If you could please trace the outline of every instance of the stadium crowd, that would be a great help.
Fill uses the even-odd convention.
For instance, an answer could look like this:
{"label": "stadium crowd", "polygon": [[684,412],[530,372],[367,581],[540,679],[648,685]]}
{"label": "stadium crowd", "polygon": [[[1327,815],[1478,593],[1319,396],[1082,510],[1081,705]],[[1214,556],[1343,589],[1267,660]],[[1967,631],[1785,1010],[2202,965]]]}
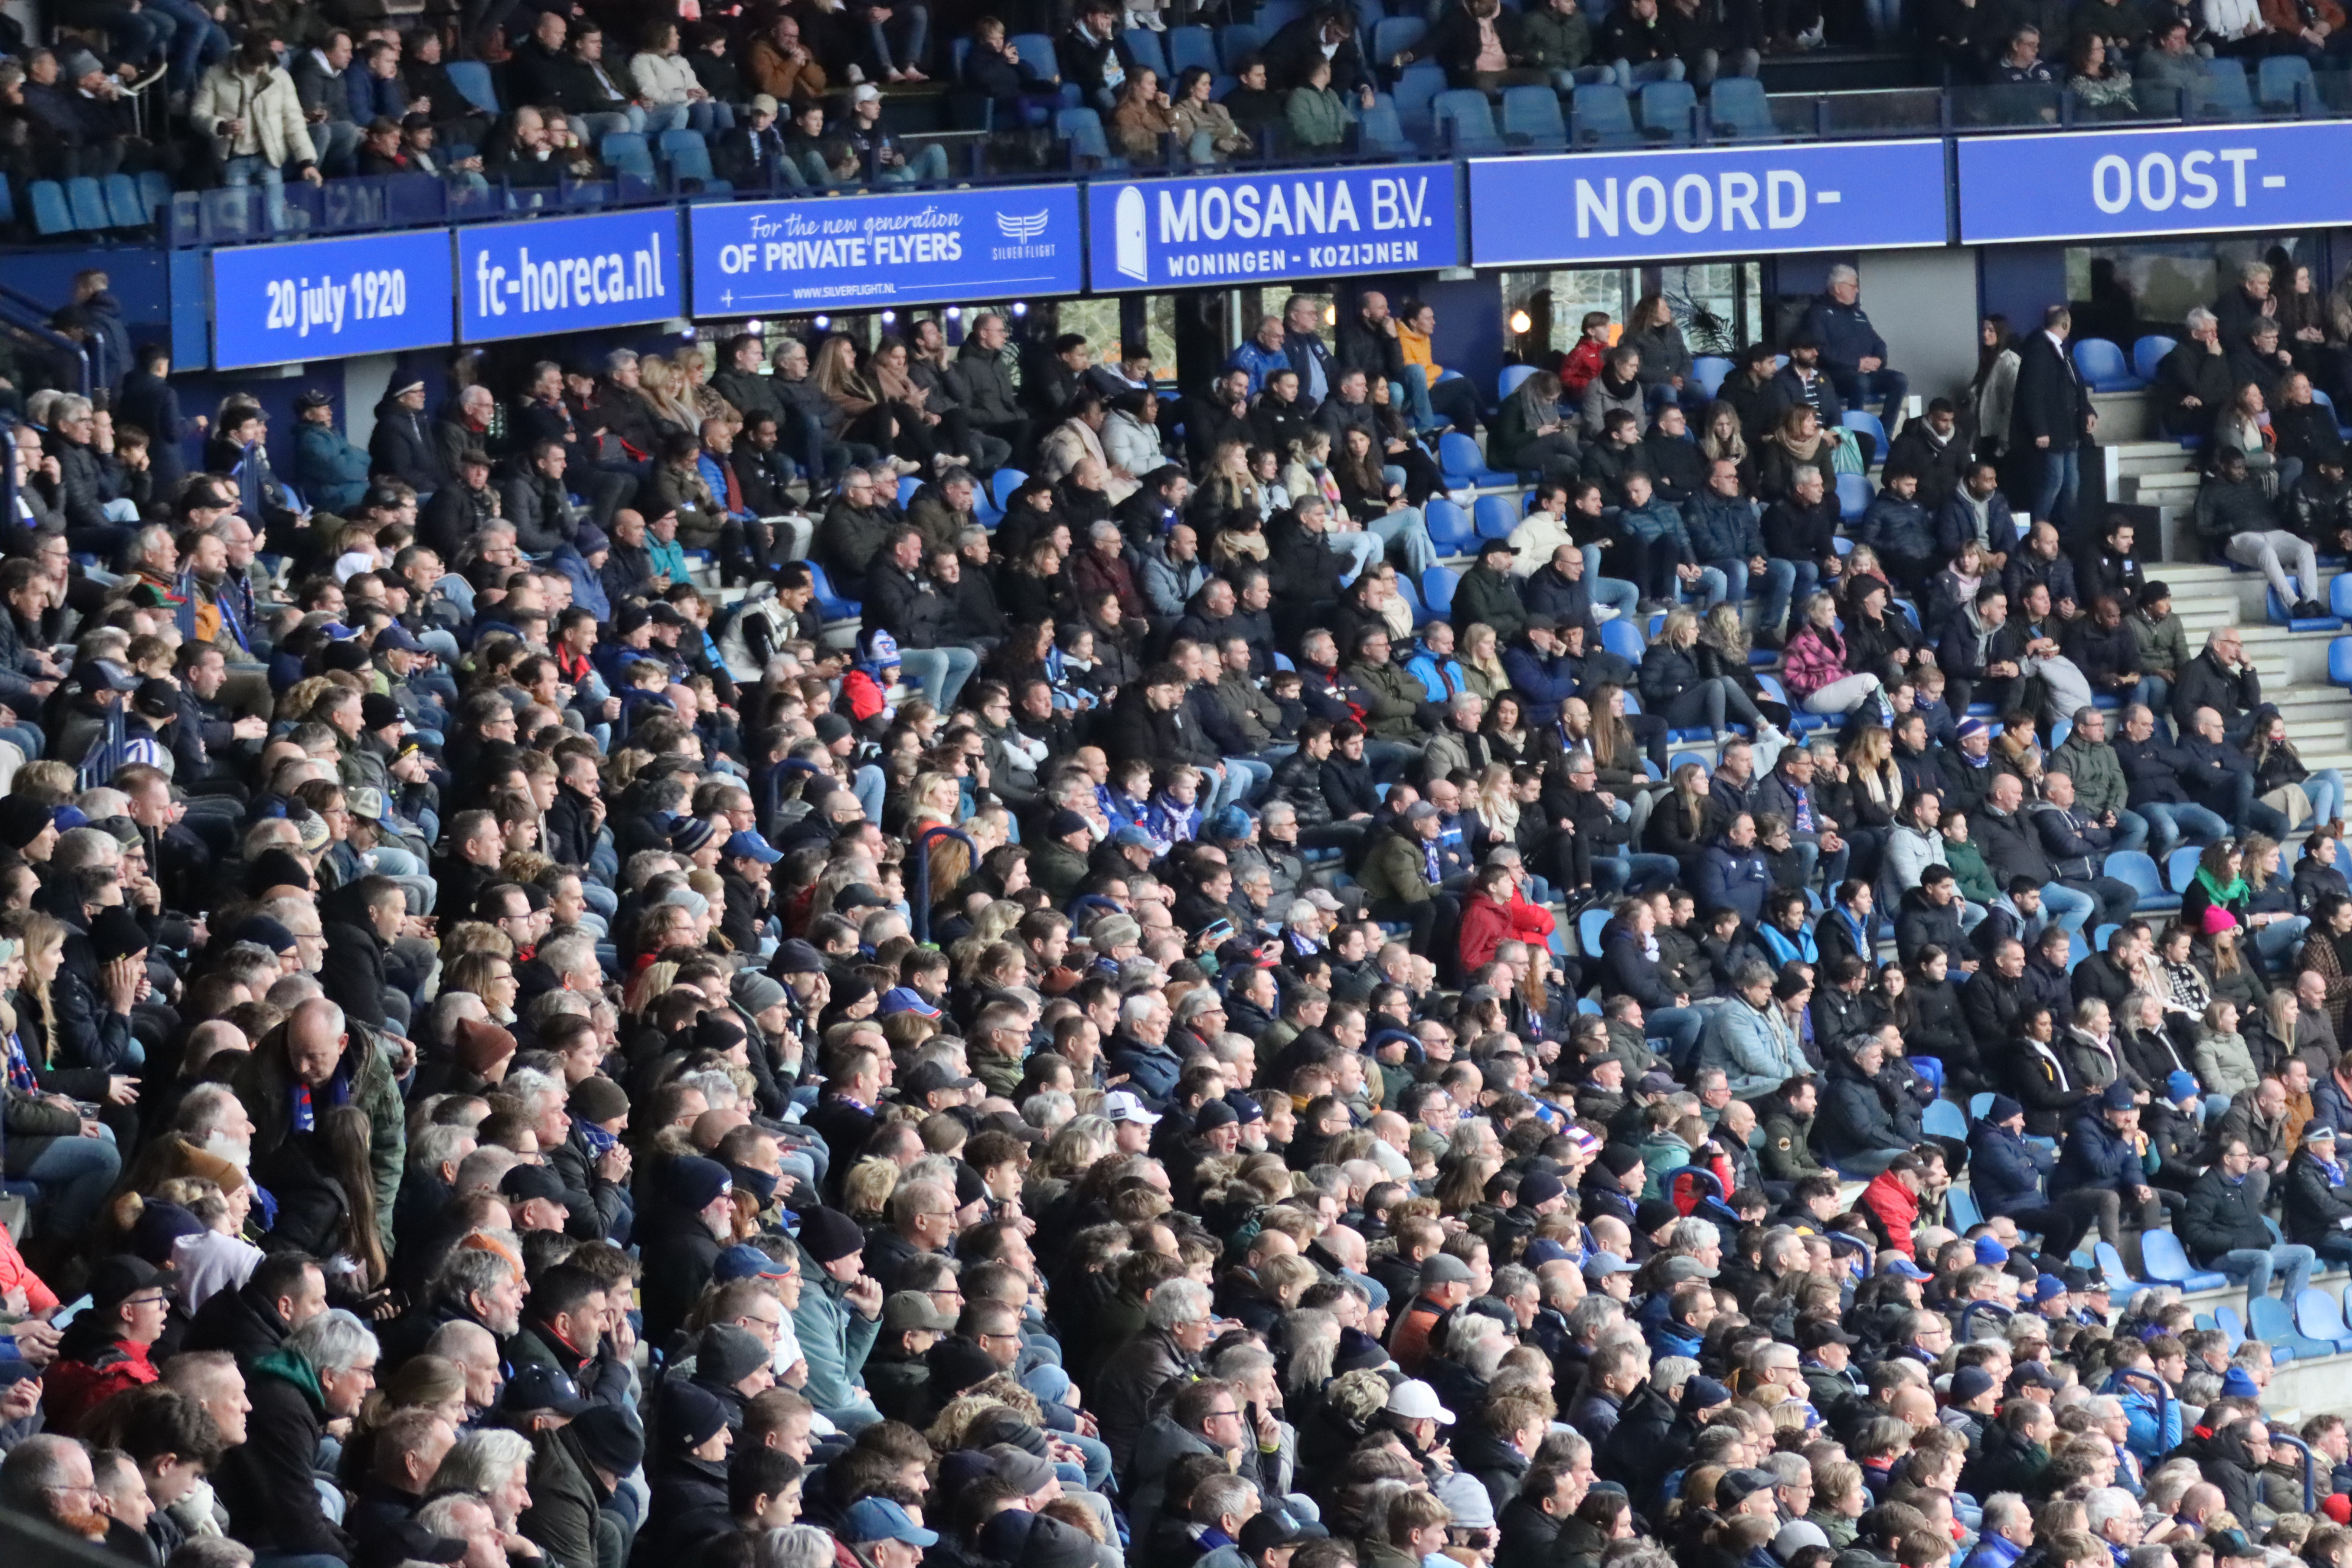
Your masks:
{"label": "stadium crowd", "polygon": [[[159,348],[102,399],[34,388],[14,429],[16,511],[0,543],[0,1125],[19,1224],[0,1245],[0,1505],[157,1568],[551,1562],[562,1568],[2340,1568],[2352,1543],[2352,1451],[2339,1418],[2270,1419],[2271,1350],[2203,1326],[2174,1287],[2116,1293],[2080,1245],[2146,1279],[2165,1243],[2269,1308],[2352,1253],[2352,1067],[2342,1047],[2352,952],[2338,776],[2305,768],[2232,628],[2191,647],[2130,524],[2074,505],[2092,419],[2056,309],[2021,344],[1992,319],[1975,384],[1905,419],[1907,388],[1843,268],[1784,349],[1758,346],[1711,398],[1657,299],[1522,378],[1495,412],[1429,356],[1425,304],[1290,300],[1209,384],[1161,405],[1143,352],[928,318],[870,345],[842,335],[536,365],[508,393],[395,374],[362,449],[319,392],[276,442],[249,398],[186,416]],[[2277,307],[2252,272],[2166,368],[2167,418],[2213,422],[2199,529],[2216,554],[2303,576],[2348,518],[2341,449],[2290,451],[2304,372],[2258,358]],[[1427,528],[1447,476],[1433,437],[1485,428],[1488,459],[1538,478],[1456,580]],[[2175,901],[2128,868],[2186,842],[2200,858]],[[1880,488],[1849,523],[1837,482],[1874,462]],[[1888,415],[1886,450],[1841,416],[1867,398]]]}

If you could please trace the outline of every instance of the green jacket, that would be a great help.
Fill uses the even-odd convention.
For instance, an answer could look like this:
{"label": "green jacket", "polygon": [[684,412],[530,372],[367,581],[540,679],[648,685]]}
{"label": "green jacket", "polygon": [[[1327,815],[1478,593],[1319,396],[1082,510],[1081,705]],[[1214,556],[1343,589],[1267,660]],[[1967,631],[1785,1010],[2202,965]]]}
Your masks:
{"label": "green jacket", "polygon": [[517,1531],[538,1546],[552,1568],[598,1568],[599,1489],[585,1458],[565,1429],[535,1435],[528,1483],[530,1504],[517,1519]]}
{"label": "green jacket", "polygon": [[1302,87],[1293,89],[1286,103],[1286,118],[1291,136],[1299,146],[1309,148],[1338,147],[1346,142],[1349,129],[1356,122],[1357,115],[1343,97],[1328,87],[1318,90]]}
{"label": "green jacket", "polygon": [[1826,1173],[1811,1149],[1810,1141],[1814,1118],[1797,1118],[1784,1109],[1767,1117],[1762,1125],[1762,1143],[1759,1155],[1759,1165],[1764,1176],[1774,1181],[1794,1182],[1808,1176]]}
{"label": "green jacket", "polygon": [[2092,742],[2077,734],[2072,734],[2053,754],[2047,767],[2070,774],[2074,786],[2079,810],[2095,817],[2108,811],[2121,811],[2127,805],[2127,785],[2111,743]]}
{"label": "green jacket", "polygon": [[1982,905],[2000,896],[2000,889],[1989,868],[1973,839],[1964,843],[1956,843],[1948,838],[1945,842],[1947,860],[1963,897]]}
{"label": "green jacket", "polygon": [[1480,563],[1464,572],[1455,588],[1450,618],[1458,634],[1474,623],[1483,623],[1494,628],[1498,645],[1507,646],[1516,641],[1526,629],[1528,611],[1512,580]]}
{"label": "green jacket", "polygon": [[1373,700],[1363,718],[1368,733],[1379,739],[1409,742],[1418,741],[1421,731],[1414,719],[1425,703],[1423,687],[1407,670],[1392,662],[1378,665],[1359,661],[1347,667],[1345,676]]}
{"label": "green jacket", "polygon": [[[371,1126],[370,1164],[374,1179],[377,1223],[383,1243],[388,1250],[394,1246],[393,1223],[405,1157],[405,1134],[403,1101],[389,1068],[388,1048],[368,1026],[354,1019],[347,1021],[346,1063],[355,1062],[349,1101],[368,1114]],[[277,1150],[291,1135],[290,1072],[286,1065],[284,1021],[270,1030],[236,1070],[230,1084],[256,1124],[251,1151],[257,1159]]]}
{"label": "green jacket", "polygon": [[1401,829],[1389,831],[1373,845],[1358,877],[1370,902],[1391,899],[1415,905],[1427,900],[1431,895],[1424,857],[1417,840],[1408,838]]}
{"label": "green jacket", "polygon": [[2168,615],[2161,622],[2151,622],[2144,612],[2137,610],[2126,617],[2134,636],[2142,671],[2169,670],[2176,676],[2189,664],[2190,657],[2184,626],[2178,613]]}
{"label": "green jacket", "polygon": [[1523,12],[1521,21],[1522,49],[1519,63],[1529,68],[1555,70],[1578,68],[1589,61],[1593,51],[1591,27],[1582,11],[1564,15],[1545,6]]}

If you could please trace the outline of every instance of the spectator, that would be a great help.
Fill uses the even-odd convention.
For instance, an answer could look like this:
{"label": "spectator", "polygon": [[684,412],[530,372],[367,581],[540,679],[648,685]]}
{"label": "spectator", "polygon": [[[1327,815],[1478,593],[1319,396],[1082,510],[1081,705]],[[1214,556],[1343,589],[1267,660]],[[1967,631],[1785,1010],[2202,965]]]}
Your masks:
{"label": "spectator", "polygon": [[362,127],[353,118],[345,73],[354,57],[352,36],[339,29],[331,31],[319,46],[296,53],[289,68],[307,125],[319,150],[315,161],[325,174],[340,176],[352,174]]}
{"label": "spectator", "polygon": [[1859,304],[1859,275],[1852,267],[1841,264],[1830,268],[1825,298],[1817,298],[1807,312],[1802,330],[1820,342],[1821,362],[1844,404],[1858,406],[1875,395],[1882,400],[1882,423],[1890,433],[1898,427],[1909,385],[1904,374],[1886,366],[1887,347]]}

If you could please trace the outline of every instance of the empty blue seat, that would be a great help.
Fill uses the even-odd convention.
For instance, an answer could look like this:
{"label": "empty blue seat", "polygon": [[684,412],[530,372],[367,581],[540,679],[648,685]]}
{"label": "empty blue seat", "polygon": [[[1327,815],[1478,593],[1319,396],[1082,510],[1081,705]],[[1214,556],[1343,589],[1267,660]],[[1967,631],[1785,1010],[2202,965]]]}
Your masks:
{"label": "empty blue seat", "polygon": [[[1164,37],[1171,67],[1180,75],[1190,67],[1198,66],[1215,72],[1219,68],[1213,33],[1206,26],[1185,26],[1170,29]],[[1052,58],[1049,43],[1046,58]],[[1023,58],[1029,58],[1024,47]]]}
{"label": "empty blue seat", "polygon": [[1484,496],[1476,499],[1473,510],[1475,534],[1479,540],[1507,540],[1517,526],[1522,512],[1515,499],[1496,496]]}
{"label": "empty blue seat", "polygon": [[1859,474],[1841,473],[1836,476],[1836,490],[1842,518],[1849,522],[1858,520],[1867,510],[1873,493],[1867,477]]}
{"label": "empty blue seat", "polygon": [[1695,89],[1685,81],[1660,81],[1643,85],[1639,93],[1642,125],[1648,139],[1677,145],[1686,144],[1694,140],[1694,114],[1697,101]]}
{"label": "empty blue seat", "polygon": [[2243,66],[2236,58],[2218,57],[2205,61],[2208,77],[2208,89],[2202,100],[2208,118],[2243,120],[2255,118],[2256,109]]}
{"label": "empty blue seat", "polygon": [[1493,120],[1491,109],[1484,93],[1475,89],[1452,89],[1437,94],[1431,103],[1432,118],[1442,148],[1459,153],[1486,153],[1501,151],[1502,142]]}
{"label": "empty blue seat", "polygon": [[617,173],[633,175],[650,183],[659,178],[646,138],[641,132],[607,132],[601,141],[599,153],[604,163]]}
{"label": "empty blue seat", "polygon": [[731,191],[731,184],[716,179],[706,141],[700,133],[688,129],[677,129],[661,132],[658,148],[663,162],[667,164],[674,183],[694,182],[705,192]]}
{"label": "empty blue seat", "polygon": [[858,602],[844,599],[834,590],[822,565],[811,559],[805,563],[810,574],[814,605],[823,619],[828,622],[857,618],[862,615],[862,606]]}
{"label": "empty blue seat", "polygon": [[2229,1283],[2229,1277],[2221,1272],[2198,1269],[2189,1258],[2178,1237],[2168,1230],[2147,1230],[2142,1236],[2143,1265],[2152,1281],[2175,1285],[2187,1291],[2222,1288]]}
{"label": "empty blue seat", "polygon": [[1459,504],[1444,498],[1432,497],[1424,510],[1424,523],[1432,542],[1442,554],[1459,554],[1469,549],[1476,538],[1468,515]]}
{"label": "empty blue seat", "polygon": [[1644,640],[1638,627],[1621,616],[1601,624],[1601,643],[1604,648],[1636,665],[1640,663],[1645,651]]}
{"label": "empty blue seat", "polygon": [[1565,147],[1568,132],[1557,93],[1548,87],[1524,86],[1506,89],[1502,99],[1500,130],[1507,142],[1547,148]]}
{"label": "empty blue seat", "polygon": [[1517,473],[1487,468],[1473,438],[1464,432],[1447,432],[1440,440],[1439,463],[1448,489],[1484,487],[1515,484],[1517,480]]}
{"label": "empty blue seat", "polygon": [[2076,338],[2073,345],[2075,366],[2084,381],[2096,392],[2135,391],[2145,387],[2146,382],[2131,371],[2120,346],[2107,340],[2095,338]]}
{"label": "empty blue seat", "polygon": [[1384,16],[1374,28],[1370,37],[1374,68],[1384,75],[1391,64],[1402,55],[1417,51],[1427,33],[1427,23],[1418,16]]}
{"label": "empty blue seat", "polygon": [[477,60],[454,59],[445,62],[444,68],[451,83],[469,103],[492,118],[500,116],[502,109],[496,93],[492,76],[486,63]]}
{"label": "empty blue seat", "polygon": [[118,173],[108,176],[101,184],[110,227],[124,229],[145,227],[151,219],[141,196],[137,183],[130,174]]}
{"label": "empty blue seat", "polygon": [[1217,37],[1220,58],[1227,73],[1238,75],[1241,61],[1244,57],[1262,51],[1263,39],[1258,28],[1251,24],[1230,24],[1218,29]]}
{"label": "empty blue seat", "polygon": [[1693,362],[1692,378],[1710,400],[1718,395],[1720,386],[1736,367],[1732,359],[1715,355],[1699,355]]}
{"label": "empty blue seat", "polygon": [[1883,460],[1887,451],[1889,441],[1887,433],[1882,421],[1878,416],[1862,408],[1846,409],[1843,415],[1843,428],[1867,434],[1873,437],[1874,453],[1879,459]]}
{"label": "empty blue seat", "polygon": [[2300,111],[2302,102],[2301,89],[2312,84],[2313,75],[2309,61],[2299,54],[2265,58],[2260,61],[2257,72],[2257,93],[2263,110],[2292,113]]}
{"label": "empty blue seat", "polygon": [[[2328,678],[2331,683],[2352,687],[2352,637],[2339,637],[2331,640],[2328,651]],[[2335,583],[2341,584],[2352,578],[2352,573],[2337,576]],[[2344,592],[2331,586],[2331,595],[2340,597]]]}
{"label": "empty blue seat", "polygon": [[1968,1188],[1956,1186],[1947,1190],[1946,1198],[1948,1216],[1955,1226],[1963,1232],[1975,1226],[1983,1223],[1983,1215],[1971,1192]]}
{"label": "empty blue seat", "polygon": [[1173,83],[1160,33],[1145,28],[1128,28],[1122,32],[1121,38],[1128,54],[1137,66],[1151,69],[1157,77],[1162,90],[1172,91]]}
{"label": "empty blue seat", "polygon": [[103,231],[111,226],[103,190],[97,178],[84,176],[66,181],[65,193],[74,228],[92,232]]}
{"label": "empty blue seat", "polygon": [[148,214],[151,222],[162,222],[161,214],[173,205],[173,192],[169,177],[159,170],[147,170],[138,176],[138,186],[142,203]]}
{"label": "empty blue seat", "polygon": [[1929,1135],[1965,1141],[1968,1134],[1967,1121],[1959,1106],[1949,1100],[1939,1099],[1928,1103],[1922,1115],[1922,1130]]}
{"label": "empty blue seat", "polygon": [[1432,616],[1444,616],[1450,615],[1457,578],[1453,570],[1441,564],[1429,567],[1422,574],[1421,582],[1422,598]]}
{"label": "empty blue seat", "polygon": [[2177,346],[2177,340],[2160,335],[2148,335],[2137,340],[2133,346],[2131,358],[2134,372],[2145,381],[2151,382],[2156,379],[2158,366],[2163,358]]}
{"label": "empty blue seat", "polygon": [[1577,925],[1579,941],[1582,951],[1587,957],[1599,957],[1602,934],[1613,913],[1611,909],[1604,907],[1586,910],[1579,914]]}
{"label": "empty blue seat", "polygon": [[1093,108],[1061,108],[1055,112],[1055,132],[1069,148],[1073,168],[1086,165],[1110,168],[1125,166],[1125,159],[1114,157],[1108,144],[1098,113]]}
{"label": "empty blue seat", "polygon": [[1507,399],[1523,383],[1534,374],[1536,367],[1526,364],[1508,364],[1498,373],[1497,384],[1497,399]]}
{"label": "empty blue seat", "polygon": [[1708,110],[1714,134],[1722,139],[1767,139],[1779,134],[1766,93],[1759,79],[1748,77],[1723,77],[1713,83],[1708,99]]}
{"label": "empty blue seat", "polygon": [[2295,1303],[2295,1321],[2298,1331],[2309,1338],[2327,1344],[2336,1351],[2352,1351],[2352,1328],[2347,1328],[2340,1303],[2335,1296],[2318,1288],[2307,1287],[2297,1296]]}
{"label": "empty blue seat", "polygon": [[2286,1302],[2266,1295],[2252,1301],[2247,1331],[2271,1345],[2274,1360],[2308,1360],[2332,1352],[2333,1346],[2304,1335],[2294,1327],[2293,1315]]}
{"label": "empty blue seat", "polygon": [[2197,871],[2202,849],[2191,844],[2175,848],[2168,857],[2165,866],[2166,881],[2175,891],[2185,892]]}
{"label": "empty blue seat", "polygon": [[1420,139],[1433,131],[1432,102],[1439,93],[1447,90],[1444,68],[1434,61],[1417,60],[1402,73],[1392,89],[1399,119],[1408,134]]}
{"label": "empty blue seat", "polygon": [[2119,1304],[2146,1287],[2146,1282],[2134,1279],[2124,1266],[2119,1252],[2113,1245],[2103,1240],[2095,1245],[2094,1253],[2098,1273],[2105,1279],[2114,1300]]}
{"label": "empty blue seat", "polygon": [[1025,472],[1008,466],[996,470],[990,481],[990,495],[1000,513],[1008,507],[1013,492],[1027,481],[1029,476]]}
{"label": "empty blue seat", "polygon": [[1580,87],[1572,96],[1570,113],[1572,142],[1578,147],[1612,147],[1638,145],[1642,138],[1633,122],[1631,103],[1622,89],[1613,84],[1596,84]]}
{"label": "empty blue seat", "polygon": [[1412,152],[1412,142],[1405,134],[1392,99],[1359,111],[1357,129],[1360,143],[1364,151],[1397,156]]}

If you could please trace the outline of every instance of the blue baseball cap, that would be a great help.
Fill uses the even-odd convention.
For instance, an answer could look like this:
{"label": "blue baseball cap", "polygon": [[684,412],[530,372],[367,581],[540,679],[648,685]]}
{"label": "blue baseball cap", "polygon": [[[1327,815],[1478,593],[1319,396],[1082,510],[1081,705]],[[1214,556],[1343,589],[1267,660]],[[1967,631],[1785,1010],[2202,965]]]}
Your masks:
{"label": "blue baseball cap", "polygon": [[789,1277],[791,1269],[758,1247],[748,1244],[738,1244],[722,1251],[713,1264],[713,1279],[723,1284],[744,1279],[778,1279]]}
{"label": "blue baseball cap", "polygon": [[61,833],[89,825],[89,819],[80,809],[73,805],[61,804],[52,807],[50,813],[52,825]]}
{"label": "blue baseball cap", "polygon": [[776,863],[783,858],[781,852],[772,847],[758,831],[747,829],[735,832],[727,841],[723,853],[728,858],[748,858],[767,865]]}
{"label": "blue baseball cap", "polygon": [[854,1545],[888,1539],[926,1549],[940,1541],[938,1533],[918,1525],[899,1504],[884,1498],[869,1497],[851,1506],[845,1513],[841,1537]]}
{"label": "blue baseball cap", "polygon": [[1151,837],[1140,827],[1129,825],[1118,829],[1111,835],[1109,842],[1114,846],[1122,847],[1151,847]]}
{"label": "blue baseball cap", "polygon": [[1918,1281],[1924,1281],[1933,1278],[1929,1272],[1921,1268],[1912,1259],[1897,1257],[1881,1272],[1899,1278]]}

